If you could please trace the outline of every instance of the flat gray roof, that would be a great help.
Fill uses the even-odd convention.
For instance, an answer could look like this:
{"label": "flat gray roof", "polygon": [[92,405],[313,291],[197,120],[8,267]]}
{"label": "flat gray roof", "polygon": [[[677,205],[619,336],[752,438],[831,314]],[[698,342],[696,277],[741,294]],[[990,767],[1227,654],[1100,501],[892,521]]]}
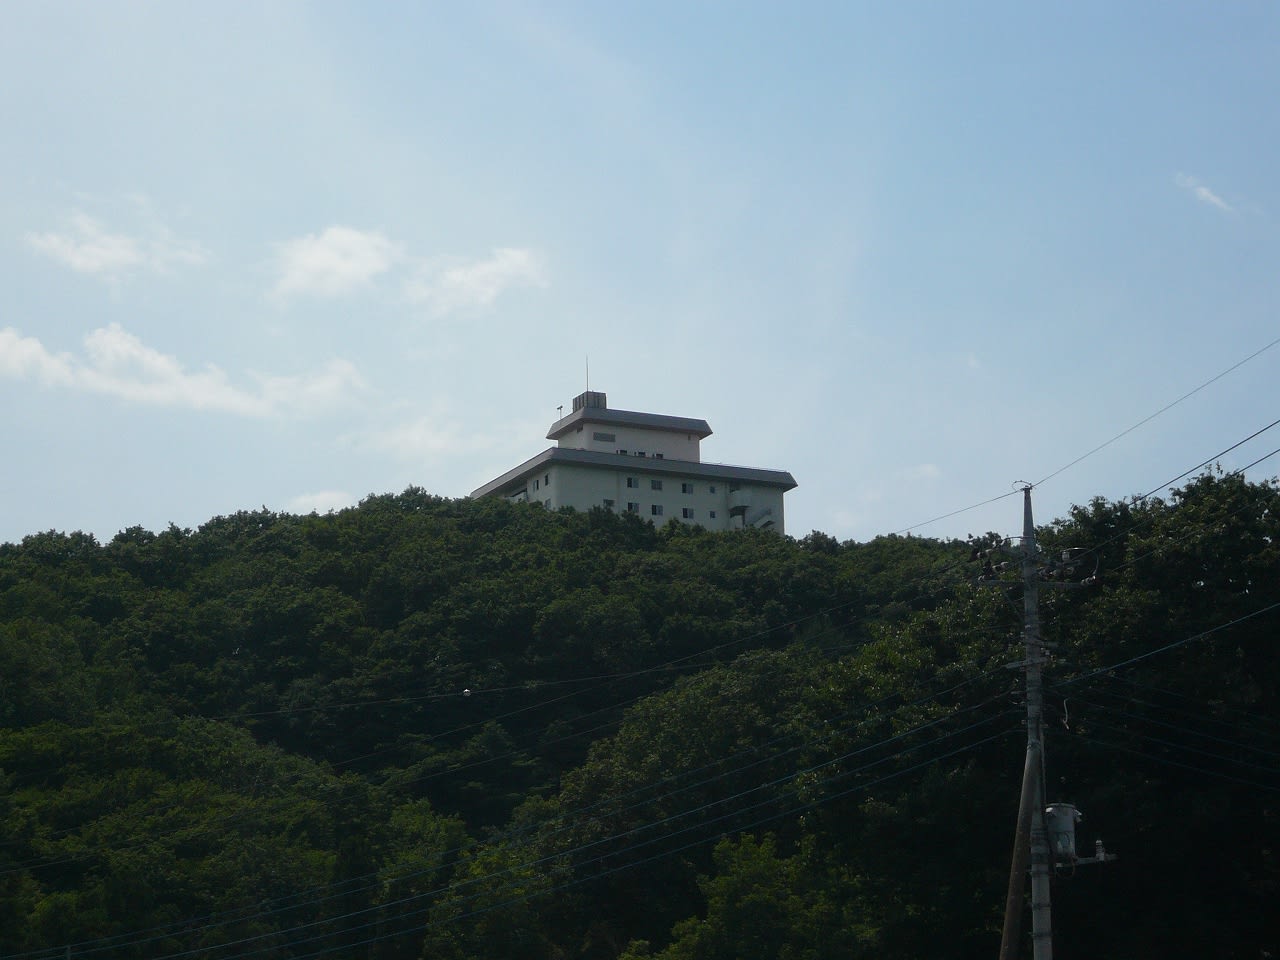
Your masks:
{"label": "flat gray roof", "polygon": [[562,463],[620,471],[671,476],[695,477],[728,481],[743,481],[781,488],[785,491],[796,487],[797,483],[789,472],[768,469],[650,457],[641,457],[566,448],[552,447],[471,492],[472,498],[504,493],[509,488],[513,490],[519,487],[520,483],[550,463]]}
{"label": "flat gray roof", "polygon": [[639,427],[681,433],[697,434],[700,439],[713,434],[706,420],[597,407],[583,407],[552,424],[546,438],[556,440],[581,424],[592,423]]}

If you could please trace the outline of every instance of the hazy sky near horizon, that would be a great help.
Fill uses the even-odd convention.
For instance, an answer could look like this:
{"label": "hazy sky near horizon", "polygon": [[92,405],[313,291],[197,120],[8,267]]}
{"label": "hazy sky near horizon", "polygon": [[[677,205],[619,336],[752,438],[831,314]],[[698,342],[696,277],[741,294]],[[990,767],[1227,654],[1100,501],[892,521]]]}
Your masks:
{"label": "hazy sky near horizon", "polygon": [[[0,34],[0,102],[7,127],[0,162],[0,543],[46,529],[90,531],[104,541],[125,527],[191,527],[241,508],[323,512],[412,485],[457,498],[545,448],[547,427],[588,382],[616,407],[709,420],[704,460],[791,470],[800,485],[787,496],[787,529],[865,541],[1037,482],[1037,518],[1046,521],[1087,500],[1143,494],[1277,419],[1280,325],[1280,6],[1274,3],[616,3],[50,2],[7,5]],[[914,529],[927,537],[1020,530],[1021,504],[1013,497]],[[1280,447],[1276,428],[1220,458],[1232,470]],[[1067,469],[1063,467],[1204,384],[1199,391]],[[1249,471],[1257,479],[1280,471],[1278,455]]]}

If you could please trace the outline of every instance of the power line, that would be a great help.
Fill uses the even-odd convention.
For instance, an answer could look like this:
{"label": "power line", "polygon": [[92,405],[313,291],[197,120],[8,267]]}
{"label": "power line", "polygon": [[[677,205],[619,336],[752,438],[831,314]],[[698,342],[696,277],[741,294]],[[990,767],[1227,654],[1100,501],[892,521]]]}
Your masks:
{"label": "power line", "polygon": [[[859,602],[858,597],[805,616],[667,662],[657,666],[609,676],[609,680],[592,689],[602,689],[618,679],[631,678],[684,665],[681,669],[704,669],[709,665],[690,662],[754,640],[759,640],[773,634],[831,614]],[[580,690],[498,715],[491,715],[445,732],[431,735],[427,742],[481,727],[489,723],[550,706],[585,692]],[[917,594],[910,602],[936,595],[949,586],[939,579],[964,566],[964,560],[958,559],[920,576],[918,582],[923,584],[932,579],[938,583],[932,590]],[[50,860],[33,860],[14,864],[0,871],[0,876],[22,869],[47,867],[86,858],[94,851],[85,851],[76,855]],[[168,729],[187,720],[222,719],[193,716],[188,718],[178,717],[141,725],[122,725],[113,729],[116,733],[131,735],[140,730],[155,728]],[[401,782],[397,785],[402,787],[456,772],[464,767],[453,767],[421,777]],[[636,702],[641,697],[629,697],[609,707],[600,708],[597,712],[623,708]],[[233,823],[255,812],[247,809],[243,813],[225,818],[223,823]],[[155,840],[153,835],[122,846],[137,845]],[[527,755],[528,750],[515,750],[502,757]],[[77,827],[67,827],[60,835],[70,835]],[[496,757],[465,766],[472,766],[501,759]],[[590,731],[579,731],[563,739],[581,736]],[[122,845],[114,844],[111,849],[121,849]],[[396,747],[376,753],[391,752]],[[287,709],[272,713],[289,713]],[[453,694],[447,696],[458,697],[462,694]],[[227,720],[238,715],[227,715]]]}
{"label": "power line", "polygon": [[1276,338],[1251,354],[1221,372],[1113,437],[1044,477],[1031,486],[1039,486],[1062,473],[1159,416],[1214,383],[1218,380],[1280,343],[1280,338]]}
{"label": "power line", "polygon": [[[672,661],[671,663],[679,663],[685,660],[695,657],[704,655],[708,653],[712,650],[716,650],[722,647],[727,647],[736,644],[744,642],[743,638],[735,641],[730,641],[716,648],[712,648],[708,651],[702,651],[697,654],[692,654],[688,657],[684,658],[681,658],[681,660]],[[641,674],[646,673],[653,672],[659,669],[666,669],[663,667],[655,667],[640,671],[636,671],[629,674],[613,675],[606,675],[610,677],[617,676],[637,676]],[[561,701],[562,700],[567,698],[567,696],[571,696],[574,694],[570,694],[565,697],[555,698],[551,700],[546,701],[541,705],[551,705]],[[809,617],[800,618],[792,623],[800,623],[812,618],[814,616],[819,616],[830,611],[822,611]],[[772,632],[773,630],[782,629],[788,625],[781,625],[783,626],[771,628],[756,635],[757,636],[762,636]],[[829,609],[836,610],[848,605],[849,604],[843,604]],[[289,909],[295,909],[300,906],[304,906],[308,904],[303,904],[299,905],[295,905]],[[586,679],[606,679],[606,676],[602,676],[598,678],[583,678]],[[1259,613],[1266,612],[1266,610],[1262,610],[1248,616],[1253,616]],[[341,706],[351,706],[349,705],[331,705],[332,707]],[[374,701],[376,703],[389,702],[387,701]],[[323,707],[321,708],[314,708],[317,709],[326,709],[331,707]],[[1272,452],[1274,453],[1267,456],[1270,456],[1277,452],[1280,452],[1280,450]],[[513,714],[505,714],[501,716],[508,716]],[[1109,669],[1116,669],[1116,667],[1106,668]],[[1135,658],[1135,660],[1142,659],[1140,656],[1139,658]],[[515,711],[515,713],[522,712],[524,711]],[[1248,617],[1243,617],[1242,619],[1248,619]],[[1196,638],[1188,638],[1187,640],[1194,639]],[[1004,499],[1002,497],[994,499]],[[1154,651],[1151,653],[1160,652],[1158,651]],[[1255,461],[1255,465],[1259,461]],[[466,729],[466,727],[458,729]],[[1124,666],[1123,665],[1116,665],[1118,666]],[[1241,469],[1247,469],[1246,467]],[[1223,626],[1229,626],[1229,624]],[[1214,629],[1220,629],[1219,627]],[[1187,642],[1186,640],[1181,642]],[[1232,621],[1235,622],[1240,622],[1238,621]],[[450,696],[448,695],[442,695],[445,696]],[[280,711],[283,712],[288,712],[286,711]],[[1265,457],[1261,459],[1266,459]]]}
{"label": "power line", "polygon": [[[709,836],[697,839],[671,850],[666,850],[642,859],[600,870],[590,875],[516,897],[450,918],[379,935],[359,943],[325,948],[298,958],[313,958],[353,946],[365,945],[409,932],[421,931],[446,923],[453,923],[538,897],[547,896],[609,875],[673,856],[688,849],[721,839],[729,832],[744,832],[781,818],[810,810],[853,793],[861,791],[1009,735],[1010,731],[1003,731],[945,754],[937,756],[899,771],[895,771],[869,783],[859,785],[801,805],[763,816],[753,822],[726,828]],[[699,826],[707,826],[776,802],[780,798],[770,798]],[[424,914],[435,908],[447,905],[448,901],[443,904],[433,904],[400,913],[397,919],[401,921]],[[645,846],[689,832],[691,828],[684,829],[645,842]],[[289,942],[290,947],[312,942],[332,934],[327,933]],[[503,872],[508,873],[527,868],[543,861],[533,861],[516,865]],[[189,951],[184,953],[165,955],[155,960],[176,960],[197,951]],[[271,947],[263,947],[252,951],[237,953],[238,957],[251,957]],[[368,928],[377,925],[377,920],[364,923],[343,932]],[[556,860],[574,851],[551,854],[544,861]],[[863,767],[832,779],[844,779],[862,772]],[[393,903],[360,911],[366,913],[401,904]],[[351,916],[327,918],[326,923],[351,918]],[[468,883],[477,883],[494,877],[471,878]],[[242,941],[220,946],[240,946]],[[431,894],[422,894],[410,899],[420,899]],[[464,900],[473,900],[476,895],[468,895]],[[446,888],[431,893],[446,892]],[[287,930],[283,933],[292,933],[298,930]],[[971,725],[975,727],[990,720]]]}
{"label": "power line", "polygon": [[1280,608],[1280,601],[1268,605],[1220,625],[1170,643],[1122,661],[1061,681],[1060,686],[1074,684],[1116,670],[1122,669],[1162,653],[1206,638],[1236,625]]}
{"label": "power line", "polygon": [[1147,752],[1108,741],[1085,735],[1078,735],[1078,738],[1086,742],[1144,758],[1149,761],[1182,769],[1200,775],[1250,787],[1268,792],[1280,793],[1280,787],[1259,782],[1173,760],[1165,757],[1157,757]]}
{"label": "power line", "polygon": [[[1244,750],[1255,752],[1280,760],[1280,751],[1273,751],[1201,729],[1159,720],[1157,716],[1172,716],[1180,718],[1185,722],[1205,724],[1222,728],[1224,733],[1243,734],[1254,738],[1276,736],[1253,727],[1245,731],[1240,724],[1206,715],[1206,709],[1213,709],[1216,704],[1211,707],[1199,701],[1195,701],[1200,708],[1196,711],[1154,702],[1097,686],[1087,689],[1090,695],[1119,701],[1123,704],[1143,709],[1148,712],[1131,716],[1156,725]],[[1064,704],[1089,703],[1074,692],[1071,698],[1064,698]],[[1122,708],[1105,704],[1089,704],[1102,709],[1125,713]],[[1117,675],[1108,675],[1104,680],[1118,679]]]}
{"label": "power line", "polygon": [[[371,888],[341,889],[361,880],[377,876],[377,874],[371,874],[361,878],[354,878],[350,881],[324,888],[317,888],[310,892],[316,892],[320,889],[338,890],[337,892],[321,897],[308,900],[298,900],[297,896],[285,898],[272,902],[272,909],[246,915],[242,910],[230,911],[226,914],[203,918],[204,921],[217,921],[220,916],[225,918],[217,922],[204,922],[199,929],[210,929],[232,923],[264,918],[288,910],[295,910],[329,901],[341,896],[348,896]],[[706,770],[723,763],[723,759],[692,771],[685,771],[681,774],[665,778],[657,783],[642,785],[629,793],[605,799],[560,817],[559,822],[567,822],[568,825],[548,835],[552,836],[564,830],[577,828],[594,821],[570,820],[576,815],[629,796],[633,796],[684,776]],[[132,936],[159,931],[170,931],[180,926],[185,934],[191,931],[190,921],[180,921],[145,931],[136,931],[132,934],[109,938],[105,941],[90,941],[76,945],[78,953],[82,955],[118,948],[122,937]],[[671,797],[694,787],[706,785],[722,778],[738,774],[760,763],[778,759],[797,749],[793,748],[768,756],[762,761],[733,768],[715,777],[710,778],[694,785],[682,787],[676,791],[650,798],[631,805],[633,807],[646,803],[654,802],[665,797]],[[915,700],[902,704],[897,710],[912,708],[950,693],[986,676],[990,676],[997,672],[993,669],[969,678],[940,691],[930,691]],[[444,859],[479,845],[479,841],[473,841],[463,846],[440,854],[441,860],[432,863],[428,867],[414,873],[391,878],[394,881],[402,881],[435,869],[443,863]],[[896,715],[892,713],[887,715],[877,715],[866,719],[852,728],[834,731],[827,735],[826,740],[844,733],[850,733],[864,725],[873,721],[881,721]],[[893,694],[874,704],[858,708],[843,715],[847,717],[861,710],[872,709],[890,699],[896,698],[899,694]],[[166,938],[172,934],[165,932],[143,940],[133,940],[129,943],[144,943]],[[896,737],[872,745],[864,749],[873,749],[900,738]],[[757,747],[742,751],[739,756],[756,752],[761,748]],[[509,840],[525,831],[514,831],[506,835]],[[777,738],[770,743],[775,743],[792,738],[788,736]],[[629,807],[625,807],[611,811],[613,816]],[[923,686],[931,679],[916,684],[915,689]],[[933,725],[948,718],[945,717],[924,726]],[[831,717],[828,721],[841,719],[841,717]],[[637,830],[644,829],[645,825],[641,825]],[[500,840],[501,836],[488,841]],[[386,907],[383,903],[378,909]]]}
{"label": "power line", "polygon": [[[1254,359],[1280,343],[1280,338],[1276,338],[1254,352],[1138,422],[1030,485],[1037,487],[1052,479],[1132,432],[1196,394],[1246,363]],[[894,535],[902,534],[970,511],[1000,501],[1020,491],[1015,490],[893,531]]]}
{"label": "power line", "polygon": [[[1159,516],[1154,513],[1149,513],[1118,533],[1090,547],[1091,552],[1096,553],[1103,548],[1128,537],[1155,521]],[[1221,452],[1170,481],[1139,497],[1133,498],[1132,503],[1136,504],[1149,498],[1152,494],[1221,456]],[[1243,476],[1244,472],[1280,452],[1278,448],[1247,465],[1225,474],[1224,478]],[[1111,573],[1120,570],[1158,552],[1159,547],[1154,547],[1146,553],[1127,559],[1111,569]],[[1192,528],[1176,539],[1166,540],[1165,545],[1181,543],[1202,532],[1204,527],[1209,526],[1209,521],[1200,524],[1200,528]],[[1246,503],[1226,516],[1233,517],[1255,508],[1255,503]],[[1277,424],[1272,424],[1228,448],[1225,452],[1230,451]],[[1010,581],[1011,585],[1016,585],[1016,581]]]}
{"label": "power line", "polygon": [[[1207,459],[1135,499],[1138,501],[1143,500],[1162,489],[1167,488],[1192,473],[1214,462],[1224,455],[1280,424],[1280,418]],[[1232,473],[1241,473],[1280,451],[1279,449]]]}
{"label": "power line", "polygon": [[[557,893],[618,873],[677,855],[691,849],[723,839],[731,831],[726,830],[709,836],[691,841],[678,848],[652,855],[639,861],[614,867],[551,887],[523,894],[453,917],[377,935],[352,944],[324,948],[295,958],[295,960],[310,960],[343,949],[367,945],[409,933],[415,933],[479,916],[537,898]],[[993,735],[904,769],[886,775],[878,779],[802,805],[764,816],[751,823],[738,825],[733,831],[739,833],[753,830],[784,817],[797,815],[820,807],[834,800],[865,790],[978,748],[1009,735],[1006,731]],[[428,912],[429,907],[402,915],[401,920]]]}
{"label": "power line", "polygon": [[[1126,674],[1109,674],[1101,678],[1114,683],[1124,683],[1131,687],[1150,691],[1193,704],[1196,708],[1195,716],[1223,726],[1234,728],[1236,725],[1231,721],[1206,715],[1206,708],[1221,713],[1233,714],[1247,720],[1254,725],[1263,724],[1280,729],[1280,720],[1238,707],[1219,702],[1207,705],[1199,699],[1180,692],[1146,683]],[[1182,710],[1183,715],[1189,715],[1187,711]],[[1118,694],[1110,694],[1119,698]],[[1133,700],[1131,696],[1125,698]],[[1133,701],[1142,703],[1146,701]]]}
{"label": "power line", "polygon": [[[959,562],[955,564],[948,564],[948,567],[943,568],[943,570],[934,572],[929,579],[933,579],[933,577],[949,571],[956,566],[959,566]],[[834,607],[825,609],[817,614],[813,614],[813,616],[822,616],[822,614],[832,612],[846,604],[841,604]],[[555,702],[564,698],[557,698],[553,700],[545,701],[544,700],[544,704],[557,703]],[[771,629],[773,630],[765,631],[764,630],[764,634],[754,635],[757,636],[761,636],[767,633],[782,627],[775,627]],[[807,617],[803,618],[800,618],[800,620],[794,622],[804,622],[805,620],[809,620],[813,617]],[[731,641],[731,643],[722,645],[722,646],[726,646],[735,643],[740,643],[740,641]],[[650,668],[651,672],[654,668]],[[681,658],[684,659],[690,659],[688,658]]]}
{"label": "power line", "polygon": [[1013,490],[1007,493],[949,512],[895,531],[890,535],[899,535],[924,526],[965,513],[1010,497],[1020,492],[1020,490]]}
{"label": "power line", "polygon": [[[1115,707],[1077,699],[1081,703],[1103,712],[1141,724],[1149,724],[1194,738],[1199,738],[1239,750],[1256,753],[1273,760],[1280,760],[1280,753],[1231,741],[1182,726],[1143,716]],[[1110,730],[1124,732],[1163,746],[1196,754],[1229,763],[1280,774],[1280,766],[1230,757],[1220,752],[1192,746],[1188,743],[1171,741],[1148,734],[1137,733],[1133,730],[1110,725],[1093,717],[1087,717],[1081,722]]]}
{"label": "power line", "polygon": [[1280,448],[1278,448],[1239,469],[1241,473],[1253,467],[1275,455],[1280,453]]}
{"label": "power line", "polygon": [[[796,778],[879,746],[902,739],[907,734],[902,734],[803,770],[798,770],[773,783],[756,786],[731,797],[720,798],[652,823],[645,823],[616,834],[565,850],[560,850],[542,857],[512,865],[501,871],[467,879],[462,886],[473,886],[562,858],[605,843],[637,835],[655,826],[681,819],[733,800],[769,786],[792,781]],[[298,932],[416,902],[448,891],[451,887],[442,887],[385,903],[364,908],[342,915],[329,917],[219,945],[219,948],[240,947],[253,942]],[[903,755],[926,747],[1006,715],[1002,710],[961,730],[946,734],[934,740],[901,749],[858,768],[835,775],[828,782],[836,782]],[[696,828],[710,825],[778,801],[779,797],[770,797],[746,807],[714,818],[710,821],[663,834],[627,848],[635,849],[678,836]],[[213,947],[206,947],[160,956],[155,960],[175,960]],[[253,950],[236,952],[238,957],[250,957],[269,946]],[[413,916],[433,908],[434,904],[408,912],[403,916]],[[326,933],[300,941],[293,941],[293,946],[330,935]],[[375,925],[376,921],[371,921],[349,930]],[[934,721],[919,728],[924,730],[940,721]]]}

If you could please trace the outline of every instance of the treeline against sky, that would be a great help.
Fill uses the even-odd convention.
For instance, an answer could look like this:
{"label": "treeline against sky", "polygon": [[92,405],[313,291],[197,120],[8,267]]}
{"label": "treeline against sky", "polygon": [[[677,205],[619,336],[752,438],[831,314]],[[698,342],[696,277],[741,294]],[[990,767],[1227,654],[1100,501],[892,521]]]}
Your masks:
{"label": "treeline against sky", "polygon": [[[323,517],[245,511],[190,530],[126,530],[105,545],[84,534],[43,533],[0,547],[0,956],[135,958],[661,958],[991,957],[998,945],[1025,738],[1020,676],[1022,600],[1016,569],[985,585],[972,549],[1001,545],[996,533],[965,542],[899,536],[845,544],[817,532],[798,540],[750,531],[723,535],[598,511],[549,513],[533,505],[439,499],[414,488]],[[1274,484],[1206,474],[1164,499],[1091,503],[1040,529],[1045,564],[1069,555],[1079,579],[1097,570],[1097,585],[1042,591],[1044,637],[1055,646],[1048,671],[1048,797],[1080,806],[1082,853],[1100,836],[1119,861],[1060,870],[1054,882],[1055,939],[1066,956],[1260,957],[1280,949],[1277,915],[1280,790],[1280,494]]]}

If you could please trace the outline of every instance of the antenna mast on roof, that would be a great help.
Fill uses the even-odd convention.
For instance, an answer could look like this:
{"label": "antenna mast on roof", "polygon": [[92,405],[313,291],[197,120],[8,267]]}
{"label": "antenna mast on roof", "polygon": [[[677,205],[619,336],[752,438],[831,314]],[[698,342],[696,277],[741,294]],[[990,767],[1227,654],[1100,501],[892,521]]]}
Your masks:
{"label": "antenna mast on roof", "polygon": [[585,359],[586,381],[585,389],[588,393],[590,391],[589,376],[589,355],[586,355]]}

